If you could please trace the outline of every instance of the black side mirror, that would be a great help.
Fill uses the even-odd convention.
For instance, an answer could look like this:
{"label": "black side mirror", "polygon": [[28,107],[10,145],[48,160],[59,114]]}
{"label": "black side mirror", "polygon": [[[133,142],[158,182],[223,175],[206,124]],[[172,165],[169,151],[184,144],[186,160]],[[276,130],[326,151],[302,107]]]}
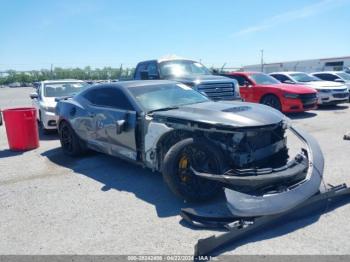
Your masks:
{"label": "black side mirror", "polygon": [[215,75],[219,75],[220,73],[218,69],[213,69],[212,68],[211,73]]}
{"label": "black side mirror", "polygon": [[2,112],[0,110],[0,126],[2,126],[3,125]]}
{"label": "black side mirror", "polygon": [[121,134],[124,130],[125,129],[125,125],[126,121],[124,120],[120,120],[116,121],[116,133],[117,135]]}
{"label": "black side mirror", "polygon": [[33,93],[31,93],[30,96],[31,99],[37,99],[38,98],[38,94],[35,92]]}
{"label": "black side mirror", "polygon": [[140,72],[141,80],[148,80],[149,78],[149,76],[148,71],[142,71]]}

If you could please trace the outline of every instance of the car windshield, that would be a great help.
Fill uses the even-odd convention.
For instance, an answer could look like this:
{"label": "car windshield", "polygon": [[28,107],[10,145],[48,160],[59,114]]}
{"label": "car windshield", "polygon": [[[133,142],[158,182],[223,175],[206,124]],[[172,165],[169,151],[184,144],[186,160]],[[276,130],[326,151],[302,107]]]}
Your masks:
{"label": "car windshield", "polygon": [[311,76],[305,73],[294,73],[289,75],[297,82],[309,82],[316,81],[320,81],[322,80],[314,76]]}
{"label": "car windshield", "polygon": [[350,74],[344,72],[340,72],[336,74],[342,78],[342,79],[346,81],[350,81]]}
{"label": "car windshield", "polygon": [[189,75],[209,75],[211,74],[209,70],[203,65],[200,63],[194,61],[186,60],[172,60],[174,61],[169,61],[161,62],[160,65],[160,73],[162,77],[172,76],[179,77]]}
{"label": "car windshield", "polygon": [[49,83],[45,84],[44,89],[44,96],[47,97],[59,97],[70,96],[75,95],[75,94],[88,88],[89,86],[87,83],[83,82],[64,82],[60,83]]}
{"label": "car windshield", "polygon": [[147,112],[169,108],[177,107],[185,105],[205,102],[210,100],[208,98],[198,92],[187,86],[179,83],[179,84],[156,85],[141,87],[130,87],[129,89],[132,94],[141,105],[144,109]]}
{"label": "car windshield", "polygon": [[274,78],[268,75],[260,73],[256,73],[249,75],[256,84],[265,85],[269,85],[280,84],[280,82]]}

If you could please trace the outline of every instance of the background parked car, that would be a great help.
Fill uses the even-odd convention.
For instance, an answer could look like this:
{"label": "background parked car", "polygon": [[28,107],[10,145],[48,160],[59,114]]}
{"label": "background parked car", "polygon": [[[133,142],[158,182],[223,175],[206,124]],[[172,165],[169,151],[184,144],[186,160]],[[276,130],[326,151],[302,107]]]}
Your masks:
{"label": "background parked car", "polygon": [[278,80],[283,83],[292,84],[296,84],[305,85],[313,88],[317,90],[319,98],[318,103],[322,105],[333,104],[337,104],[347,102],[349,98],[349,93],[347,87],[343,83],[339,83],[328,81],[321,80],[320,78],[311,75],[303,72],[277,72],[269,74]]}
{"label": "background parked car", "polygon": [[240,92],[241,96],[245,101],[265,104],[283,112],[302,112],[308,110],[315,109],[317,106],[317,91],[309,87],[298,85],[284,84],[272,77],[266,74],[258,72],[231,72],[224,75],[237,80],[240,86]]}
{"label": "background parked car", "polygon": [[350,74],[347,73],[343,71],[327,71],[323,72],[316,72],[311,74],[323,80],[328,81],[336,82],[341,83],[345,83],[349,90],[350,86]]}
{"label": "background parked car", "polygon": [[14,83],[10,83],[8,86],[12,88],[21,87],[21,83],[17,82],[12,82]]}
{"label": "background parked car", "polygon": [[33,105],[37,110],[37,114],[38,120],[42,129],[45,134],[50,130],[57,129],[57,117],[55,112],[55,108],[57,103],[55,100],[57,98],[71,96],[89,87],[89,85],[82,81],[78,80],[51,80],[41,82],[37,89],[37,92],[31,93],[30,96]]}
{"label": "background parked car", "polygon": [[191,60],[179,58],[166,58],[164,59],[144,61],[137,64],[134,75],[134,80],[157,80],[164,79],[177,81],[187,85],[200,92],[204,93],[213,100],[240,100],[239,87],[237,81],[222,76],[214,75],[205,66],[198,62]]}

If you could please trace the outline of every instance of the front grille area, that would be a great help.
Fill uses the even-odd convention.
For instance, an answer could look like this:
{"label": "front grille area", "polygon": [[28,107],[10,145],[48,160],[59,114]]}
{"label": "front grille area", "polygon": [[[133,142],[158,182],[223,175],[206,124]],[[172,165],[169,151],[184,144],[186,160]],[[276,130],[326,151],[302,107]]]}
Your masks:
{"label": "front grille area", "polygon": [[234,84],[232,83],[208,83],[206,84],[201,84],[196,87],[198,91],[206,93],[206,95],[210,98],[214,100],[230,100],[235,99],[235,91]]}
{"label": "front grille area", "polygon": [[349,95],[349,93],[339,93],[337,94],[333,94],[333,97],[336,98],[347,98]]}
{"label": "front grille area", "polygon": [[315,103],[311,104],[303,105],[304,110],[305,109],[309,109],[315,107]]}
{"label": "front grille area", "polygon": [[304,108],[311,107],[317,102],[317,94],[315,93],[311,93],[309,94],[300,94],[299,96],[303,104]]}
{"label": "front grille area", "polygon": [[331,91],[336,92],[346,92],[349,90],[346,88],[344,89],[334,89]]}

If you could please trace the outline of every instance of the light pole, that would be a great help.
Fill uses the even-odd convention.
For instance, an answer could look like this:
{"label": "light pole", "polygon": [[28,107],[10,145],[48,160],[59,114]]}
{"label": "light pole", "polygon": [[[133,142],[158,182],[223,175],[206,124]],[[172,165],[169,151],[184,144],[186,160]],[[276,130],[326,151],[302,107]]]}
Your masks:
{"label": "light pole", "polygon": [[261,72],[264,72],[264,50],[262,49],[260,50],[261,54]]}

